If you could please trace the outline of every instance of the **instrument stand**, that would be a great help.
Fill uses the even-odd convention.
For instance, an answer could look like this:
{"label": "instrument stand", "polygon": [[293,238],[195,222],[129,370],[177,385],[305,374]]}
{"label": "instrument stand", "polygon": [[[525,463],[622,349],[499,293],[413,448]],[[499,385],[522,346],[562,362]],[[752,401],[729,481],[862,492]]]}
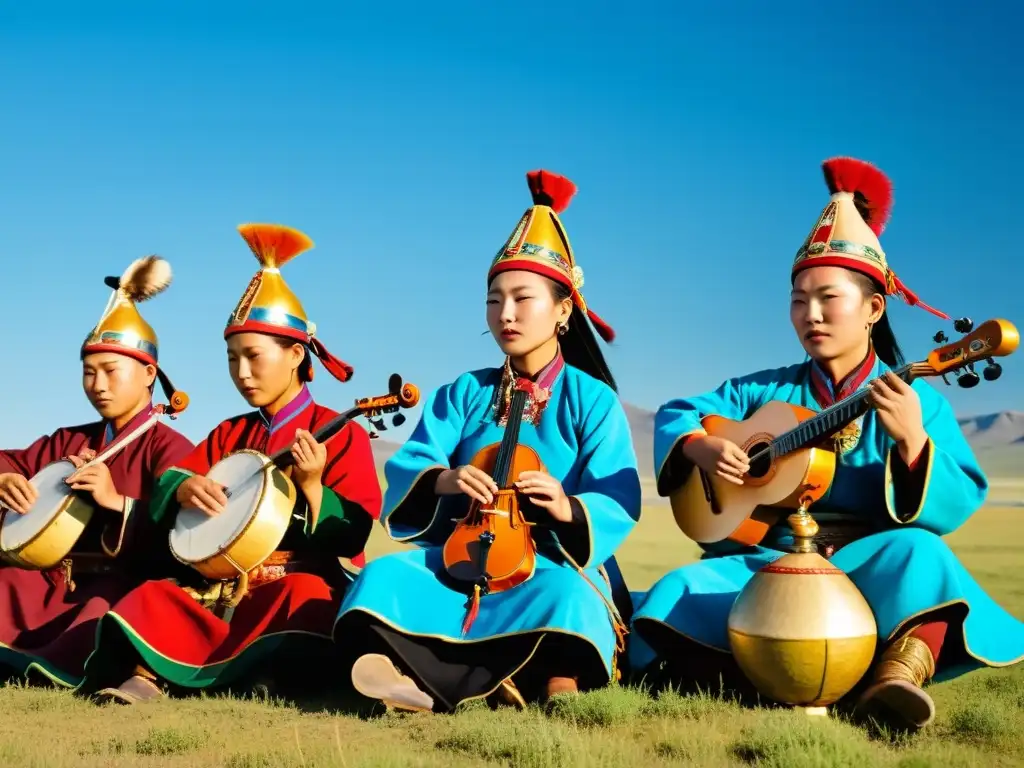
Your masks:
{"label": "instrument stand", "polygon": [[[818,554],[815,538],[819,530],[819,525],[810,514],[808,510],[811,503],[810,499],[805,497],[796,511],[787,517],[787,521],[792,531],[794,540],[791,550],[794,554]],[[802,711],[806,716],[821,717],[829,717],[829,711],[827,706],[796,706],[793,708]]]}

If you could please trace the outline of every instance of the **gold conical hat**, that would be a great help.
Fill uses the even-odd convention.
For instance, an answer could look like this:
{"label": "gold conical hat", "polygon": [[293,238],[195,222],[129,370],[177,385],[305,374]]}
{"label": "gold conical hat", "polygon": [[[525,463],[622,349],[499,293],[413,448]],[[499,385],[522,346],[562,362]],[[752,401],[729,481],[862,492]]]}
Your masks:
{"label": "gold conical hat", "polygon": [[316,327],[308,318],[301,303],[280,274],[280,266],[313,247],[313,241],[301,231],[283,225],[251,223],[237,227],[260,264],[260,269],[253,277],[229,318],[224,331],[224,339],[242,332],[252,332],[286,337],[306,345],[336,379],[342,382],[348,381],[353,374],[353,367],[331,354],[320,340],[315,337]]}
{"label": "gold conical hat", "polygon": [[154,255],[135,260],[120,278],[108,277],[105,282],[114,289],[103,315],[88,335],[81,349],[81,355],[105,351],[127,355],[147,364],[158,365],[158,338],[152,326],[144,320],[136,307],[137,303],[151,298],[166,289],[171,284],[172,276],[169,262]]}
{"label": "gold conical hat", "polygon": [[313,247],[313,241],[302,232],[282,225],[260,224],[245,224],[238,229],[262,267],[253,277],[229,318],[224,334],[225,338],[235,333],[248,332],[266,333],[288,337],[307,344],[312,334],[308,318],[301,303],[280,274],[280,266]]}
{"label": "gold conical hat", "polygon": [[892,207],[892,184],[883,172],[869,163],[854,158],[839,157],[826,160],[822,166],[831,197],[795,257],[791,273],[793,277],[803,269],[819,266],[835,266],[855,270],[872,278],[890,295],[902,296],[911,306],[916,305],[944,319],[949,319],[947,315],[923,303],[900,279],[889,266],[879,238],[887,223]]}
{"label": "gold conical hat", "polygon": [[610,342],[615,338],[614,330],[588,306],[581,291],[584,281],[583,271],[577,264],[567,235],[559,216],[568,206],[577,189],[573,182],[564,177],[546,170],[527,172],[527,178],[534,204],[521,217],[516,227],[495,256],[488,273],[488,280],[502,271],[522,270],[536,273],[562,284],[570,291],[575,306],[587,317],[604,340]]}

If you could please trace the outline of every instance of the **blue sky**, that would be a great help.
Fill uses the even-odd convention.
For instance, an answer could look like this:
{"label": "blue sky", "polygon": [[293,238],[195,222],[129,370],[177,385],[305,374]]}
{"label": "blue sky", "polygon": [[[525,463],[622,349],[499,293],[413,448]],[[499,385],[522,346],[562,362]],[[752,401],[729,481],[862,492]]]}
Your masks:
{"label": "blue sky", "polygon": [[[318,400],[337,408],[380,391],[394,370],[428,391],[468,369],[500,363],[500,353],[484,330],[485,275],[491,258],[530,201],[523,174],[541,166],[572,177],[580,190],[563,219],[586,277],[586,299],[620,334],[608,354],[625,399],[651,409],[670,398],[715,386],[725,377],[803,359],[787,314],[791,258],[828,198],[819,162],[845,153],[875,162],[894,179],[896,207],[882,242],[896,271],[925,301],[954,315],[1002,316],[1024,325],[1018,233],[1023,193],[1020,10],[1008,3],[936,4],[704,3],[393,3],[349,11],[297,1],[285,4],[180,2],[158,12],[145,3],[36,3],[0,10],[0,216],[4,277],[0,284],[3,415],[0,442],[13,446],[93,414],[80,389],[78,347],[109,297],[101,278],[154,251],[173,263],[175,284],[141,309],[159,333],[163,365],[194,403],[178,425],[194,439],[246,407],[227,377],[222,325],[257,266],[234,228],[244,221],[279,221],[307,231],[317,246],[283,269],[330,349],[357,368],[351,384],[335,384],[321,368],[313,387]],[[1024,407],[1024,355],[1005,360],[1002,380],[970,391],[942,388],[962,415]],[[894,304],[892,320],[909,358],[925,357],[942,322],[920,310]]]}

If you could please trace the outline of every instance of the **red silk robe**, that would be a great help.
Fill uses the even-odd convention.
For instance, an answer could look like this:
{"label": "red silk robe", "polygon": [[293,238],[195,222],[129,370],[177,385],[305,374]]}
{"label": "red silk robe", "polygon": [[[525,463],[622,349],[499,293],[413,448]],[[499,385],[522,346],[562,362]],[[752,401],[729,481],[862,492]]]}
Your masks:
{"label": "red silk robe", "polygon": [[[160,421],[138,439],[106,462],[118,492],[132,500],[127,518],[118,512],[97,510],[71,553],[70,583],[67,569],[59,567],[47,572],[24,570],[12,565],[0,564],[0,661],[23,676],[36,673],[59,684],[75,688],[82,680],[84,662],[93,650],[98,622],[113,603],[150,576],[146,556],[153,544],[148,507],[151,487],[159,474],[189,454],[193,442]],[[47,465],[88,447],[99,452],[118,436],[132,430],[150,415],[148,407],[117,433],[107,421],[60,429],[40,438],[25,449],[0,450],[0,473],[14,472],[30,478]]]}
{"label": "red silk robe", "polygon": [[[136,650],[132,660],[174,685],[196,688],[225,684],[270,661],[267,654],[299,655],[310,642],[320,650],[330,643],[334,619],[347,583],[338,557],[360,557],[383,502],[367,431],[351,422],[326,443],[328,456],[323,475],[323,500],[315,528],[311,530],[301,489],[295,513],[305,520],[294,520],[278,551],[289,552],[294,561],[265,580],[250,579],[247,595],[229,612],[200,600],[207,583],[197,587],[188,577],[147,582],[121,599],[102,622],[98,652],[87,673],[100,685],[119,685],[131,672],[123,662],[125,643]],[[315,403],[306,389],[270,420],[261,410],[223,421],[187,458],[160,478],[160,501],[151,508],[155,521],[172,528],[178,505],[174,495],[179,485],[192,474],[205,474],[218,460],[237,450],[250,447],[268,455],[291,445],[297,428],[314,432],[338,414]],[[192,578],[202,578],[189,569]]]}

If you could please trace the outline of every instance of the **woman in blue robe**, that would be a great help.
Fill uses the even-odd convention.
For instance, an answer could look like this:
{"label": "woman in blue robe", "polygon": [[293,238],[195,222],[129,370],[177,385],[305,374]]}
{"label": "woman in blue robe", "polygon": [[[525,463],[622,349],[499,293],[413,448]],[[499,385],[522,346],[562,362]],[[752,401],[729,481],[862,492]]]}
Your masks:
{"label": "woman in blue robe", "polygon": [[[792,270],[791,321],[809,358],[805,363],[730,379],[711,392],[666,403],[656,413],[654,450],[659,494],[667,496],[684,483],[695,466],[741,486],[750,460],[735,443],[705,434],[700,419],[711,414],[742,421],[769,401],[778,400],[818,411],[868,386],[871,409],[837,440],[837,468],[829,491],[810,511],[820,526],[818,549],[851,578],[869,603],[878,625],[881,654],[861,685],[858,708],[898,727],[921,728],[934,718],[934,704],[922,686],[931,679],[945,679],[982,666],[1004,666],[1020,661],[1024,652],[1024,626],[987,595],[940,537],[958,529],[984,502],[989,486],[946,400],[932,387],[918,380],[910,386],[891,371],[904,363],[886,314],[886,295],[895,293],[945,318],[919,301],[889,269],[877,238],[884,226],[891,200],[889,179],[868,163],[841,157],[823,164],[832,197],[798,254]],[[732,603],[756,571],[786,553],[792,541],[783,515],[758,546],[744,547],[725,541],[707,545],[701,560],[668,573],[641,599],[632,620],[631,665],[680,677],[715,685],[722,675],[739,691],[753,691],[729,653],[727,622]]]}
{"label": "woman in blue robe", "polygon": [[[631,604],[614,564],[614,553],[640,518],[641,490],[629,426],[591,325],[609,342],[612,330],[587,308],[580,293],[582,278],[558,216],[576,190],[572,182],[543,170],[527,174],[534,201],[492,263],[488,278],[487,324],[506,358],[503,366],[467,372],[425,400],[422,417],[411,437],[385,465],[387,487],[381,520],[391,538],[417,547],[370,561],[347,592],[334,629],[341,650],[353,655],[352,683],[361,694],[400,709],[451,712],[462,702],[485,697],[491,705],[525,706],[526,701],[603,685],[615,677]],[[510,392],[519,386],[528,390],[518,442],[536,450],[545,469],[512,477],[537,547],[536,569],[524,582],[507,589],[474,594],[474,584],[450,577],[441,549],[474,500],[486,506],[499,488],[489,474],[470,465],[479,451],[502,441],[510,411]]]}

